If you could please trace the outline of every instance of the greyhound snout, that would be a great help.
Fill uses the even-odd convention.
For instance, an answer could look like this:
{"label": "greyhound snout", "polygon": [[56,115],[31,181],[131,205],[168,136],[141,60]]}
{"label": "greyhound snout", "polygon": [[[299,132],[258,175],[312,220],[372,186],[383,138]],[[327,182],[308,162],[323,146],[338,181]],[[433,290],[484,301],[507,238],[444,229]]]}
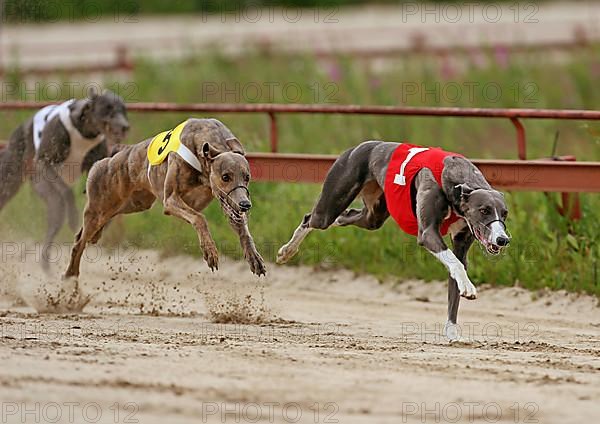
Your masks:
{"label": "greyhound snout", "polygon": [[238,203],[239,207],[242,212],[246,212],[251,209],[252,205],[250,201],[246,199],[243,200]]}
{"label": "greyhound snout", "polygon": [[510,236],[506,232],[506,228],[504,222],[500,220],[493,221],[488,227],[489,229],[489,235],[485,244],[489,252],[495,254],[499,252],[499,250],[507,246],[510,242]]}
{"label": "greyhound snout", "polygon": [[117,117],[109,120],[106,124],[108,131],[115,139],[115,141],[120,141],[125,138],[130,129],[130,125],[127,119],[122,115],[118,115]]}

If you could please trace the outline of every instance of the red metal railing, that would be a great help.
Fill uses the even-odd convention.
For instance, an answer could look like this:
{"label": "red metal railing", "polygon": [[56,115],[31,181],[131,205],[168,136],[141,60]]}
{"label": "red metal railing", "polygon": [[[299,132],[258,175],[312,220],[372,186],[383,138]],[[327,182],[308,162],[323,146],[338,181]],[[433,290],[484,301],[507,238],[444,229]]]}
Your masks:
{"label": "red metal railing", "polygon": [[[512,109],[450,108],[385,106],[332,105],[276,104],[185,104],[163,103],[130,103],[127,110],[138,112],[241,113],[266,113],[270,120],[270,153],[250,153],[248,156],[252,166],[255,179],[266,181],[305,182],[321,182],[336,156],[323,155],[285,154],[278,154],[278,139],[277,114],[299,113],[310,114],[357,114],[411,116],[496,118],[509,119],[515,127],[517,147],[519,160],[472,160],[495,187],[511,190],[539,191],[568,193],[589,192],[600,192],[600,162],[563,162],[549,159],[545,160],[526,160],[526,134],[521,119],[547,119],[600,120],[600,111],[578,110]],[[0,110],[38,109],[50,103],[16,101],[0,103]]]}
{"label": "red metal railing", "polygon": [[[600,120],[600,111],[580,110],[522,109],[427,107],[340,105],[280,104],[239,104],[205,103],[183,104],[156,102],[158,103],[128,103],[128,110],[140,112],[174,112],[217,113],[264,113],[268,115],[270,120],[270,132],[271,152],[275,153],[278,149],[278,136],[276,115],[293,113],[314,114],[355,114],[409,116],[498,118],[510,119],[516,130],[516,139],[519,159],[526,159],[526,134],[525,129],[520,119],[550,119],[573,120]],[[37,109],[54,102],[13,101],[0,103],[0,110]]]}

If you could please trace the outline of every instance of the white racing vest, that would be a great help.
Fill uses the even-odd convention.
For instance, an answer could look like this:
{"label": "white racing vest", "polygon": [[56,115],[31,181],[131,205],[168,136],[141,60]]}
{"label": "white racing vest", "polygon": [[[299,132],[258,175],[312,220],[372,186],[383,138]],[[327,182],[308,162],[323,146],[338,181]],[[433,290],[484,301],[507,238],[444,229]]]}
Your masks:
{"label": "white racing vest", "polygon": [[64,182],[70,185],[74,184],[81,174],[81,168],[83,160],[86,154],[104,140],[104,135],[100,134],[93,138],[84,138],[73,124],[70,117],[70,111],[69,107],[76,100],[72,99],[58,105],[50,105],[43,108],[34,115],[33,122],[33,140],[37,158],[37,153],[40,147],[42,134],[47,123],[57,116],[69,134],[70,142],[69,154],[65,161],[59,166],[59,173]]}

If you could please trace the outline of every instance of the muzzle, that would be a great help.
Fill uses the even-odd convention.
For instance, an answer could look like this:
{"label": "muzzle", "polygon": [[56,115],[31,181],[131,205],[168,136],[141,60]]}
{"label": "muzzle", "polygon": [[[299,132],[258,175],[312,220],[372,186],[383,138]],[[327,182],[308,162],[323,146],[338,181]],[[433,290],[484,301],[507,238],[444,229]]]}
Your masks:
{"label": "muzzle", "polygon": [[119,143],[126,138],[129,129],[129,124],[126,120],[122,122],[117,123],[110,121],[104,121],[104,134],[108,135],[111,141],[115,143]]}
{"label": "muzzle", "polygon": [[242,185],[239,185],[226,192],[218,187],[216,188],[218,189],[217,198],[218,198],[223,211],[230,220],[238,224],[242,224],[245,223],[247,218],[246,213],[249,210],[250,206],[245,210],[242,210],[238,204],[230,197],[231,193],[238,189],[242,189],[246,191],[248,198],[250,198],[250,194],[248,188]]}
{"label": "muzzle", "polygon": [[501,250],[509,244],[512,237],[511,236],[506,228],[505,222],[499,219],[495,219],[487,223],[478,223],[474,225],[467,221],[467,223],[472,233],[479,242],[485,249],[487,253],[494,255],[499,254]]}

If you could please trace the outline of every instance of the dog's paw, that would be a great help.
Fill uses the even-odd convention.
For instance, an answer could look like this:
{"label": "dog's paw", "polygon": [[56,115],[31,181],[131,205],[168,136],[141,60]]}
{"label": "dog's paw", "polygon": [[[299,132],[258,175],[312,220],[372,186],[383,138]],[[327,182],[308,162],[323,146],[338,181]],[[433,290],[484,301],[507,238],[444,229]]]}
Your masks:
{"label": "dog's paw", "polygon": [[450,342],[454,342],[460,340],[459,329],[458,325],[449,321],[447,321],[444,328],[444,333],[446,337]]}
{"label": "dog's paw", "polygon": [[276,262],[278,264],[284,264],[290,260],[297,252],[297,249],[293,249],[292,247],[287,244],[280,248],[277,255]]}
{"label": "dog's paw", "polygon": [[61,275],[61,281],[67,281],[71,280],[76,281],[78,280],[78,275],[68,274],[70,273],[66,273]]}
{"label": "dog's paw", "polygon": [[218,255],[218,251],[214,243],[202,245],[203,255],[204,259],[211,270],[212,271],[218,270],[218,266],[219,260]]}
{"label": "dog's paw", "polygon": [[468,280],[467,280],[464,285],[463,290],[461,290],[460,295],[465,298],[471,300],[473,300],[477,298],[477,290],[475,286]]}
{"label": "dog's paw", "polygon": [[254,251],[247,254],[246,258],[250,266],[252,272],[257,276],[266,275],[266,266],[264,261],[262,257],[259,253]]}
{"label": "dog's paw", "polygon": [[466,272],[463,267],[458,267],[450,269],[450,275],[456,282],[460,295],[465,298],[471,300],[476,299],[477,295],[477,291],[474,285],[470,281]]}

